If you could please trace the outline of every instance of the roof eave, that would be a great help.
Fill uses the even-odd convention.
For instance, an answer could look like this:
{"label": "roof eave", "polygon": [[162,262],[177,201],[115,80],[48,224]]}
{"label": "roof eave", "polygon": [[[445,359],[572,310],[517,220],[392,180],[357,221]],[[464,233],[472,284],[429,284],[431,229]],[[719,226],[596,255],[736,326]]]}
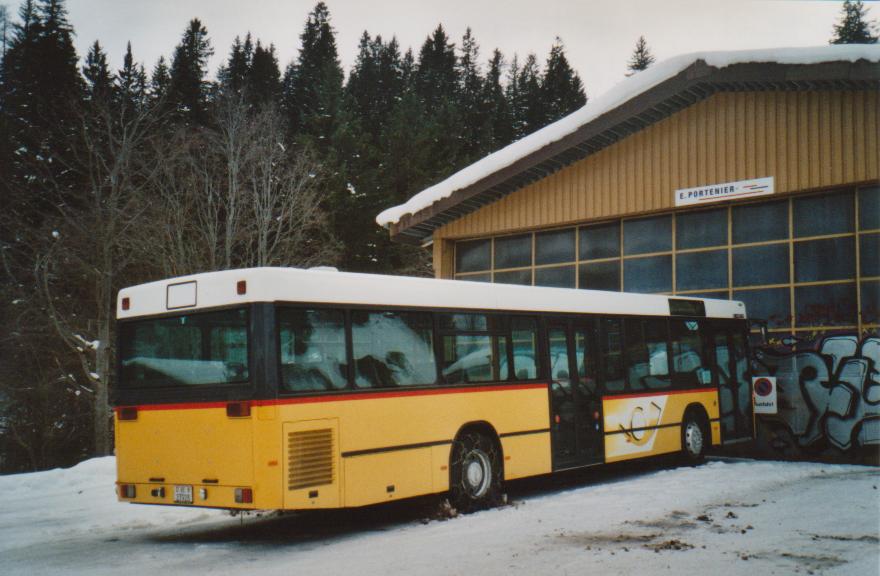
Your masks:
{"label": "roof eave", "polygon": [[[854,62],[838,61],[809,64],[782,64],[771,62],[743,63],[717,68],[708,65],[702,60],[697,60],[682,71],[581,126],[570,134],[527,155],[499,170],[414,213],[404,215],[389,227],[392,240],[409,244],[420,244],[444,223],[461,217],[530,183],[562,168],[717,92],[749,90],[801,90],[837,88],[852,88],[869,85],[880,88],[880,66],[864,59]],[[513,188],[507,192],[499,191],[487,196],[486,192],[499,187]],[[520,182],[514,185],[514,180],[521,175]]]}

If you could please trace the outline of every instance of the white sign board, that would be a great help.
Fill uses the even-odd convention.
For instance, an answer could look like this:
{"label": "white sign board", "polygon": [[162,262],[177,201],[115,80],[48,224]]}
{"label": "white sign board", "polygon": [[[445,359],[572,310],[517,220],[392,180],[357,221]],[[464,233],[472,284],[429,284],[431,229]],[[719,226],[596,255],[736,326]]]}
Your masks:
{"label": "white sign board", "polygon": [[692,188],[675,190],[675,207],[701,204],[734,199],[739,199],[774,194],[774,177],[766,177],[750,180],[717,184]]}
{"label": "white sign board", "polygon": [[777,393],[776,378],[768,376],[752,377],[753,393],[753,400],[754,412],[757,414],[777,414]]}
{"label": "white sign board", "polygon": [[167,293],[166,308],[170,310],[179,308],[194,307],[197,303],[197,285],[195,281],[190,281],[181,283],[167,285]]}

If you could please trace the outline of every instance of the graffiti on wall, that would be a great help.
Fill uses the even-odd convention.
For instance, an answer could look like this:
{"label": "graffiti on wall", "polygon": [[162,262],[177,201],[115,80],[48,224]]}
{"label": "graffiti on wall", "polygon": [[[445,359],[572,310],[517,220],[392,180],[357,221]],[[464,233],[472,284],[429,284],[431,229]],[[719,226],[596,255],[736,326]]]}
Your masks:
{"label": "graffiti on wall", "polygon": [[781,456],[793,457],[853,452],[859,449],[880,446],[880,337],[873,335],[861,337],[854,334],[836,334],[823,337],[805,347],[800,344],[796,350],[781,351],[767,347],[755,349],[753,371],[754,375],[776,376],[778,392],[778,413],[774,415],[761,415],[757,417],[759,445]]}

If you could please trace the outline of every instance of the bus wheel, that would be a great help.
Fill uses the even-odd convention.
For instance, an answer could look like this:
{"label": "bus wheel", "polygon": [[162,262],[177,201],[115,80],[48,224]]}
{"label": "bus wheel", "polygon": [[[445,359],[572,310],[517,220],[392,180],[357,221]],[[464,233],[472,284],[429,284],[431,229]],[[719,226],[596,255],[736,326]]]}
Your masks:
{"label": "bus wheel", "polygon": [[682,450],[685,461],[692,464],[698,463],[702,461],[704,457],[708,440],[706,430],[701,421],[695,414],[689,413],[685,418],[682,428]]}
{"label": "bus wheel", "polygon": [[500,501],[501,467],[500,450],[492,439],[478,432],[473,431],[464,433],[453,442],[450,459],[450,499],[453,506],[461,512],[470,512],[495,505]]}

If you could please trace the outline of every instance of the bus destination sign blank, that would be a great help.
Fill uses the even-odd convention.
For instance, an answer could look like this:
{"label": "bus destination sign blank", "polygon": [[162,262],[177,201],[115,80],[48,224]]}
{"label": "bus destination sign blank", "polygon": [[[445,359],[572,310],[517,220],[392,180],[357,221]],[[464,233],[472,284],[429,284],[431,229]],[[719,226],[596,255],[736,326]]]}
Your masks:
{"label": "bus destination sign blank", "polygon": [[718,184],[714,184],[692,188],[675,190],[675,206],[686,206],[734,199],[738,199],[774,194],[774,177],[769,177]]}

